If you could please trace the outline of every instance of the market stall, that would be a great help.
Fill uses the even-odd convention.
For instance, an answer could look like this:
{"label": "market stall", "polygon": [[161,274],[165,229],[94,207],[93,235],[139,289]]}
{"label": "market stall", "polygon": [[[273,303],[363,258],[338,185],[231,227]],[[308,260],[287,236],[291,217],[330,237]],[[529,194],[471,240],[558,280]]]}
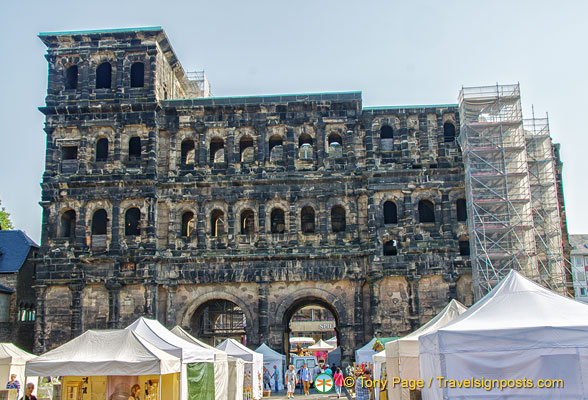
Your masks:
{"label": "market stall", "polygon": [[[524,380],[533,380],[535,387],[505,387],[488,391],[485,386],[476,388],[434,384],[423,389],[423,399],[486,399],[490,398],[527,399],[584,399],[588,390],[588,305],[557,294],[541,286],[513,270],[485,296],[464,313],[447,325],[433,332],[419,337],[419,357],[421,377],[426,381],[438,377],[464,382],[474,377],[511,381],[516,385]],[[546,379],[553,383],[561,379],[564,384],[564,388],[552,389],[538,388],[539,379]]]}
{"label": "market stall", "polygon": [[180,376],[180,398],[184,400],[196,398],[200,400],[227,400],[227,375],[222,376],[215,386],[215,376],[214,372],[215,352],[189,342],[179,337],[166,328],[156,320],[141,317],[126,328],[133,331],[151,344],[181,359],[182,363],[182,370]]}
{"label": "market stall", "polygon": [[[214,369],[215,397],[217,400],[222,398],[222,393],[226,392],[229,399],[232,400],[236,397],[240,400],[242,399],[243,384],[243,373],[239,376],[231,374],[229,370],[231,363],[235,364],[235,359],[230,360],[226,352],[217,349],[199,340],[191,335],[179,326],[176,326],[170,331],[174,334],[184,340],[209,351],[214,354]],[[237,372],[244,369],[242,361],[240,367],[233,365],[233,370]]]}
{"label": "market stall", "polygon": [[21,389],[19,398],[22,396],[24,388],[28,382],[35,384],[35,394],[38,384],[38,376],[25,376],[25,365],[27,361],[36,358],[36,356],[23,350],[11,343],[0,343],[0,382],[3,382],[1,387],[3,390],[5,383],[9,381],[11,375],[15,373],[17,377],[16,380],[21,384]]}
{"label": "market stall", "polygon": [[254,351],[263,355],[263,364],[265,368],[267,368],[270,374],[274,374],[274,366],[277,366],[279,376],[278,380],[278,388],[275,387],[275,377],[272,377],[271,386],[273,391],[277,391],[284,390],[284,375],[286,367],[286,356],[272,349],[264,343],[263,343]]}
{"label": "market stall", "polygon": [[217,346],[217,349],[224,351],[230,356],[242,359],[245,363],[244,394],[245,398],[250,392],[252,397],[257,400],[261,399],[262,395],[263,358],[263,355],[249,349],[235,340],[233,339],[226,339]]}
{"label": "market stall", "polygon": [[[467,310],[467,308],[455,299],[452,299],[435,317],[418,329],[408,335],[386,343],[385,348],[385,353],[386,371],[389,376],[404,379],[420,379],[419,364],[419,336],[435,331],[445,326]],[[397,386],[393,388],[391,386],[388,391],[388,398],[395,400],[399,399],[410,400],[410,389]]]}
{"label": "market stall", "polygon": [[147,397],[151,400],[179,400],[179,375],[181,368],[181,359],[157,348],[130,330],[90,330],[61,346],[27,362],[26,367],[26,374],[40,376],[62,376],[62,397],[69,400],[82,400],[84,393],[91,393],[94,399],[127,400],[133,388],[138,386],[143,399]]}

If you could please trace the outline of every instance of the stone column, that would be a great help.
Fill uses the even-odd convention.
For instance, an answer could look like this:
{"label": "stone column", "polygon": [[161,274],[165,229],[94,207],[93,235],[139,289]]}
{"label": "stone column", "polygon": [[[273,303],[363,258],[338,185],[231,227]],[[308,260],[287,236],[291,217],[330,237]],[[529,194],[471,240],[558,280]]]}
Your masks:
{"label": "stone column", "polygon": [[147,210],[148,214],[147,216],[146,239],[145,248],[149,248],[155,250],[157,245],[157,237],[156,212],[157,202],[156,198],[152,197],[147,197],[145,200],[147,204]]}
{"label": "stone column", "polygon": [[381,277],[377,277],[369,282],[370,296],[370,317],[372,328],[372,336],[378,337],[381,333],[381,319],[379,310],[380,306],[380,287]]}
{"label": "stone column", "polygon": [[148,136],[147,151],[147,164],[146,173],[147,177],[152,178],[156,177],[156,165],[157,155],[156,148],[157,136],[154,127],[152,127],[149,132]]}
{"label": "stone column", "polygon": [[82,321],[82,292],[84,287],[84,283],[80,281],[81,282],[74,282],[69,284],[68,287],[70,289],[72,296],[72,300],[71,307],[72,311],[71,318],[71,337],[72,339],[78,336],[83,332]]}
{"label": "stone column", "polygon": [[259,330],[258,334],[259,340],[259,344],[263,343],[268,341],[269,333],[269,308],[268,304],[269,288],[269,284],[266,280],[258,284],[258,294]]}
{"label": "stone column", "polygon": [[113,203],[111,221],[111,237],[110,250],[120,250],[120,207],[117,198],[115,201],[113,198]]}
{"label": "stone column", "polygon": [[409,314],[408,319],[410,323],[410,327],[411,331],[417,330],[420,325],[420,317],[419,312],[420,312],[418,292],[419,282],[420,278],[413,276],[408,276],[407,279],[409,300],[408,298],[409,306]]}
{"label": "stone column", "polygon": [[120,289],[122,288],[122,284],[118,281],[114,279],[110,279],[105,285],[106,289],[108,290],[109,296],[109,311],[107,325],[109,329],[116,329],[120,328]]}
{"label": "stone column", "polygon": [[33,350],[34,353],[39,354],[46,352],[46,314],[45,303],[46,293],[48,286],[46,285],[40,284],[34,286],[35,291],[36,303],[35,334]]}
{"label": "stone column", "polygon": [[155,281],[145,283],[145,302],[144,313],[148,318],[153,319],[157,319],[157,300],[158,286]]}
{"label": "stone column", "polygon": [[356,278],[353,282],[354,296],[354,320],[353,320],[355,339],[355,347],[363,346],[365,343],[364,313],[363,304],[363,294],[362,289],[364,281]]}
{"label": "stone column", "polygon": [[[201,203],[198,209],[197,216],[196,215],[197,221],[196,231],[197,237],[197,242],[198,240],[197,247],[200,249],[205,249],[207,245],[206,236],[207,238],[206,227],[206,207]],[[181,216],[178,217],[181,218]]]}
{"label": "stone column", "polygon": [[287,170],[295,170],[295,160],[297,157],[296,151],[297,147],[297,143],[295,143],[294,133],[294,129],[292,127],[288,127],[286,131],[286,142],[284,148],[284,155],[286,159],[287,166]]}
{"label": "stone column", "polygon": [[173,328],[176,324],[176,311],[175,296],[177,289],[177,284],[168,284],[164,286],[166,290],[167,295],[166,308],[166,325],[169,329]]}

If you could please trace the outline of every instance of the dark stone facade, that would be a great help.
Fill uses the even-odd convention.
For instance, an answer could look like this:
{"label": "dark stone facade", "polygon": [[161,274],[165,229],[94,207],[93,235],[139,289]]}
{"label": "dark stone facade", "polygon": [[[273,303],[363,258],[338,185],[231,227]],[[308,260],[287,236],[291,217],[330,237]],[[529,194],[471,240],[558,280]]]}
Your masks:
{"label": "dark stone facade", "polygon": [[[215,299],[229,300],[244,309],[248,345],[255,346],[263,342],[282,352],[288,319],[300,306],[312,301],[334,312],[344,359],[352,359],[354,350],[375,335],[393,336],[407,333],[433,317],[452,298],[472,304],[471,263],[458,241],[468,241],[466,223],[457,218],[456,200],[465,198],[463,162],[455,139],[460,126],[457,105],[363,108],[360,92],[302,95],[220,98],[191,98],[197,90],[187,81],[162,29],[154,29],[50,34],[40,36],[48,48],[49,75],[46,105],[40,109],[46,115],[47,151],[42,187],[43,224],[40,262],[36,273],[37,306],[36,351],[46,351],[91,328],[124,327],[141,315],[157,318],[169,327],[179,324],[189,329],[192,315],[202,304]],[[96,88],[98,65],[106,61],[111,65],[110,88]],[[131,87],[131,69],[134,62],[144,63],[144,87]],[[393,201],[397,214],[385,221],[384,202]],[[132,207],[141,211],[138,226],[128,216]],[[76,67],[76,83],[69,82],[72,65]],[[107,213],[103,228],[97,210]],[[139,137],[139,156],[132,148]]]}

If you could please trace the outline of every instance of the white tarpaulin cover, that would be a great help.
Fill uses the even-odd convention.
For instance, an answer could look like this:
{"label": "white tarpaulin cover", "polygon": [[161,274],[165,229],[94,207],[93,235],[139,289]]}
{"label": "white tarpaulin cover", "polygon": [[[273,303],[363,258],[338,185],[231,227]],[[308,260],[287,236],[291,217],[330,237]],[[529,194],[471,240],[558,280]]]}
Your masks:
{"label": "white tarpaulin cover", "polygon": [[236,357],[252,364],[245,364],[245,374],[249,373],[251,377],[252,391],[254,399],[260,399],[262,395],[263,359],[263,355],[251,350],[233,339],[226,339],[217,346],[217,349],[225,351],[230,356]]}
{"label": "white tarpaulin cover", "polygon": [[[379,381],[382,377],[382,365],[384,365],[386,361],[386,351],[384,350],[378,353],[377,353],[372,356],[373,368],[373,372],[372,370],[374,380]],[[380,396],[380,390],[374,390],[373,392],[376,400],[379,400]]]}
{"label": "white tarpaulin cover", "polygon": [[263,355],[263,364],[265,368],[267,368],[270,374],[274,375],[274,365],[276,365],[278,369],[278,373],[279,377],[278,379],[279,387],[276,389],[275,386],[275,377],[272,377],[271,386],[273,390],[283,390],[284,388],[284,376],[286,365],[286,356],[272,349],[264,343],[263,343],[254,351]]}
{"label": "white tarpaulin cover", "polygon": [[[141,337],[156,347],[169,353],[181,359],[183,364],[202,363],[214,363],[214,352],[189,342],[181,338],[170,331],[158,321],[141,317],[126,328],[133,331]],[[180,399],[187,400],[188,396],[187,371],[183,366],[180,376]],[[226,399],[226,383],[225,385],[225,393],[220,393],[218,398],[215,389],[215,399]]]}
{"label": "white tarpaulin cover", "polygon": [[176,373],[181,370],[181,363],[179,358],[158,349],[131,331],[125,330],[89,330],[76,338],[26,363],[26,375],[47,376],[71,376],[148,375]]}
{"label": "white tarpaulin cover", "polygon": [[38,383],[36,379],[26,380],[25,377],[25,366],[26,362],[37,357],[37,356],[23,350],[11,343],[0,343],[0,381],[3,385],[8,382],[11,374],[17,374],[17,379],[21,385],[20,397],[23,393],[25,382],[33,382],[37,388]]}
{"label": "white tarpaulin cover", "polygon": [[439,388],[439,384],[432,384],[430,390],[426,384],[423,391],[424,399],[540,399],[586,399],[588,392],[588,305],[559,295],[533,282],[513,270],[490,292],[459,317],[444,327],[419,338],[421,376],[427,384],[429,377],[465,380],[476,379],[532,379],[537,386],[539,379],[563,379],[564,389],[514,388],[495,389],[488,391],[483,388]]}
{"label": "white tarpaulin cover", "polygon": [[[215,394],[215,399],[218,400],[226,399],[230,391],[238,391],[238,388],[230,388],[231,385],[237,385],[237,382],[229,380],[228,363],[228,357],[226,353],[211,346],[195,338],[179,326],[175,326],[171,331],[175,335],[192,344],[212,353],[214,357],[214,372]],[[242,392],[242,383],[241,385],[241,394]]]}
{"label": "white tarpaulin cover", "polygon": [[[386,371],[388,377],[399,377],[402,379],[420,379],[419,364],[419,337],[445,326],[467,310],[467,308],[455,299],[452,299],[435,317],[418,329],[408,335],[386,343],[385,347],[385,351],[379,354],[385,353]],[[392,400],[402,399],[406,400],[410,399],[410,392],[408,388],[402,388],[396,385],[393,389],[390,384],[388,387],[388,398]]]}
{"label": "white tarpaulin cover", "polygon": [[229,382],[233,382],[233,384],[229,385],[228,396],[228,400],[243,400],[243,396],[244,374],[245,374],[244,369],[245,362],[242,359],[228,356],[228,374]]}

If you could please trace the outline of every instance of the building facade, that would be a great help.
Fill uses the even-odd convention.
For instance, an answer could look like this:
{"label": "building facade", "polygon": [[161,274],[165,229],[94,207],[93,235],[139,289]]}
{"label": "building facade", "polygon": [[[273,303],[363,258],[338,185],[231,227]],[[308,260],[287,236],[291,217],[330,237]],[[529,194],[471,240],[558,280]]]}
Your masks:
{"label": "building facade", "polygon": [[576,300],[588,302],[588,235],[569,234],[569,240],[572,247],[571,250],[571,263],[573,279],[574,293]]}
{"label": "building facade", "polygon": [[47,47],[48,87],[45,106],[39,109],[46,115],[46,166],[42,186],[43,221],[41,251],[35,284],[37,307],[35,351],[47,351],[89,329],[125,327],[142,314],[157,319],[169,327],[180,325],[201,338],[240,336],[252,347],[264,342],[282,353],[288,349],[289,321],[296,311],[311,304],[327,308],[335,318],[335,331],[345,360],[353,359],[353,351],[375,336],[400,336],[428,321],[454,297],[468,306],[473,300],[463,160],[456,138],[460,127],[458,105],[363,107],[361,92],[216,98],[207,96],[200,81],[189,80],[161,27],[125,30],[43,33],[39,36]]}
{"label": "building facade", "polygon": [[0,230],[0,342],[12,342],[19,347],[28,351],[32,351],[34,338],[35,316],[35,291],[33,287],[36,260],[39,246],[23,232],[19,230]]}

